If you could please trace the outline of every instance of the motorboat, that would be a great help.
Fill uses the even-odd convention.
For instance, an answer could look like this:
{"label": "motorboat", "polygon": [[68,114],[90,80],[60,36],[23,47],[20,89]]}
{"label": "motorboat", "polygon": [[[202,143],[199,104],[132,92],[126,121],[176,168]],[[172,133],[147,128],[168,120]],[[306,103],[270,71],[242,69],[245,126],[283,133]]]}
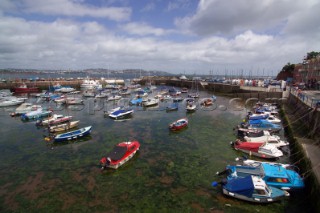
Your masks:
{"label": "motorboat", "polygon": [[277,124],[281,123],[282,121],[280,119],[273,115],[269,115],[269,116],[266,120],[272,123]]}
{"label": "motorboat", "polygon": [[82,105],[83,104],[83,100],[81,98],[77,98],[69,97],[67,98],[66,99],[66,104],[69,105]]}
{"label": "motorboat", "polygon": [[172,131],[176,131],[186,128],[188,125],[188,119],[186,118],[181,118],[183,119],[179,119],[173,122],[169,125],[169,129]]}
{"label": "motorboat", "polygon": [[197,107],[195,103],[188,103],[186,107],[186,111],[189,112],[195,112],[197,109]]}
{"label": "motorboat", "polygon": [[237,141],[233,143],[234,149],[237,150],[241,151],[250,155],[251,155],[262,158],[271,159],[279,158],[279,157],[283,156],[283,152],[280,150],[275,146],[267,143],[255,142],[242,142],[239,140],[237,140]]}
{"label": "motorboat", "polygon": [[5,98],[4,100],[0,100],[0,107],[16,106],[21,104],[26,100],[22,98],[11,97],[13,98]]}
{"label": "motorboat", "polygon": [[269,114],[250,114],[249,112],[248,117],[249,120],[254,120],[267,119],[269,116]]}
{"label": "motorboat", "polygon": [[252,175],[261,177],[265,181],[267,185],[279,188],[285,190],[292,190],[301,189],[305,186],[303,178],[295,171],[291,169],[291,167],[280,165],[282,164],[254,161],[256,162],[250,161],[244,161],[243,165],[230,165],[226,166],[226,171],[227,179],[241,178]]}
{"label": "motorboat", "polygon": [[16,108],[14,113],[10,115],[12,115],[12,116],[24,114],[29,112],[34,111],[43,107],[40,105],[35,105],[31,103],[23,103],[18,107]]}
{"label": "motorboat", "polygon": [[131,100],[130,100],[129,104],[132,105],[138,105],[142,104],[143,100],[142,98],[135,98]]}
{"label": "motorboat", "polygon": [[122,142],[118,144],[113,148],[111,152],[110,152],[104,157],[100,160],[101,169],[104,170],[102,169],[108,168],[117,169],[132,158],[136,154],[140,147],[140,143],[137,141],[131,141],[127,142]]}
{"label": "motorboat", "polygon": [[121,109],[117,110],[113,112],[110,114],[109,115],[110,118],[117,120],[117,119],[121,119],[126,118],[130,116],[134,113],[134,110],[132,109]]}
{"label": "motorboat", "polygon": [[158,99],[153,98],[149,98],[149,99],[146,100],[148,101],[143,102],[143,106],[146,107],[154,106],[158,105],[159,102]]}
{"label": "motorboat", "polygon": [[211,98],[207,98],[203,100],[202,99],[201,105],[205,107],[207,107],[213,105],[213,100]]}
{"label": "motorboat", "polygon": [[288,142],[281,140],[279,136],[273,135],[269,136],[252,137],[244,136],[244,141],[249,142],[265,142],[269,144],[272,144],[279,148],[279,147],[288,146],[289,144]]}
{"label": "motorboat", "polygon": [[[222,190],[225,195],[238,199],[250,202],[257,203],[270,203],[282,200],[282,199],[291,195],[288,192],[268,185],[266,183],[262,178],[257,176],[250,175],[244,178],[237,178],[228,180],[222,183]],[[215,186],[216,184],[214,183],[211,185]]]}
{"label": "motorboat", "polygon": [[167,112],[172,111],[177,111],[178,109],[178,103],[174,102],[175,103],[172,103],[166,107],[166,110]]}
{"label": "motorboat", "polygon": [[104,112],[105,115],[109,115],[116,111],[121,110],[119,109],[124,109],[124,106],[118,106],[118,107],[110,109],[111,110],[105,111]]}
{"label": "motorboat", "polygon": [[72,140],[80,138],[90,134],[91,132],[92,126],[89,126],[76,130],[68,132],[54,136],[54,142],[59,142]]}
{"label": "motorboat", "polygon": [[274,132],[278,132],[282,129],[281,125],[275,124],[272,123],[266,120],[262,119],[258,119],[256,120],[249,120],[249,127],[247,128],[252,128],[264,130],[269,130]]}
{"label": "motorboat", "polygon": [[49,127],[49,131],[52,133],[60,132],[69,130],[73,128],[77,127],[80,121],[79,120],[77,121],[72,121],[65,123],[57,125],[51,126]]}
{"label": "motorboat", "polygon": [[112,101],[119,100],[123,97],[119,95],[114,95],[109,97],[108,96],[107,101]]}
{"label": "motorboat", "polygon": [[37,125],[48,126],[55,125],[63,123],[68,122],[72,119],[72,116],[67,116],[56,114],[55,114],[51,117],[46,119],[40,120],[38,123],[37,121]]}
{"label": "motorboat", "polygon": [[21,115],[21,120],[23,121],[27,121],[34,120],[46,117],[51,117],[52,113],[52,111],[50,110],[45,110],[41,108],[38,109],[34,111],[31,111],[27,113]]}

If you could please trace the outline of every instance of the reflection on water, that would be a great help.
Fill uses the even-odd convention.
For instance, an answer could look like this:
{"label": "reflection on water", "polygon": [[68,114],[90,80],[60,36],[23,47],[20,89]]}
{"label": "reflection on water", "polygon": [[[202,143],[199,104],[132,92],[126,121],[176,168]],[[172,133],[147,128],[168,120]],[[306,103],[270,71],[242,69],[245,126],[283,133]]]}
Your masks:
{"label": "reflection on water", "polygon": [[[285,201],[268,205],[254,205],[229,198],[222,195],[220,188],[211,188],[211,182],[219,179],[214,175],[241,154],[231,149],[229,142],[235,139],[232,128],[242,120],[245,114],[245,110],[234,111],[230,106],[228,98],[218,97],[216,102],[211,107],[202,107],[192,114],[186,113],[185,103],[179,102],[179,110],[167,113],[165,109],[169,102],[160,102],[156,108],[144,108],[132,105],[135,111],[132,118],[116,122],[103,113],[123,103],[99,101],[94,102],[93,99],[84,99],[84,105],[58,106],[51,102],[45,104],[59,114],[72,115],[74,120],[80,120],[79,127],[93,125],[92,131],[90,136],[70,142],[60,143],[48,143],[43,138],[47,133],[45,129],[36,127],[34,122],[23,123],[19,118],[10,118],[8,112],[14,108],[0,109],[1,116],[0,123],[1,127],[0,151],[0,202],[1,210],[49,212],[55,211],[106,212],[208,212],[212,211],[223,212],[283,212],[291,205],[300,205],[301,201],[290,198],[292,202]],[[107,170],[101,173],[98,161],[120,141],[138,140],[142,146],[135,157],[117,170]],[[188,128],[178,132],[169,131],[168,126],[171,122],[186,116],[190,122]],[[212,97],[203,91],[202,96]],[[28,101],[37,102],[36,98]]]}

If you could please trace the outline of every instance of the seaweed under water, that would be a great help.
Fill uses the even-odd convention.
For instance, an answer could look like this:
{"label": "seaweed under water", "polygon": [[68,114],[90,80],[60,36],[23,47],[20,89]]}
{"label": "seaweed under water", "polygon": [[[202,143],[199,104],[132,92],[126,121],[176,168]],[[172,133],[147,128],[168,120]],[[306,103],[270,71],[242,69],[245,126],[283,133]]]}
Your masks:
{"label": "seaweed under water", "polygon": [[[195,113],[187,114],[183,103],[179,103],[179,110],[168,113],[164,110],[167,103],[163,102],[158,108],[144,109],[138,106],[133,106],[135,112],[131,118],[122,122],[112,120],[105,116],[102,111],[86,110],[84,105],[82,110],[75,110],[71,108],[59,109],[59,114],[73,115],[74,120],[80,120],[80,127],[93,125],[91,136],[82,139],[58,144],[44,141],[43,137],[46,132],[43,128],[37,129],[34,122],[22,122],[17,118],[10,118],[7,113],[1,113],[0,166],[0,212],[7,212],[109,212],[284,212],[290,203],[286,201],[264,205],[251,204],[223,196],[220,188],[211,188],[211,182],[217,180],[216,172],[221,170],[241,154],[231,149],[229,142],[235,139],[231,129],[243,119],[245,111],[231,111],[221,107],[203,109],[199,108]],[[141,143],[140,150],[136,156],[117,170],[106,170],[101,172],[99,166],[99,160],[119,142],[137,140]],[[186,116],[189,120],[189,127],[181,131],[172,133],[168,128],[168,123]],[[229,98],[218,97],[218,102],[223,105],[228,105]],[[212,96],[206,92],[202,92],[202,96]]]}

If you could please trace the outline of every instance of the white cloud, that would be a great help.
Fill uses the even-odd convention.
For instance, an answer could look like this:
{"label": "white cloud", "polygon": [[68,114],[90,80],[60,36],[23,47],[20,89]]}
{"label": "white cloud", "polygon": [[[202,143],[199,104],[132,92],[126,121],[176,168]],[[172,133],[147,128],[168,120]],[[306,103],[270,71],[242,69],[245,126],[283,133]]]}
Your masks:
{"label": "white cloud", "polygon": [[131,8],[125,7],[97,7],[85,4],[81,1],[63,0],[45,0],[47,1],[39,0],[22,0],[21,4],[23,5],[21,11],[29,13],[34,13],[46,15],[50,15],[77,16],[87,16],[99,18],[106,18],[117,21],[122,21],[129,20],[131,13]]}
{"label": "white cloud", "polygon": [[154,10],[156,6],[154,2],[149,2],[149,3],[145,5],[145,7],[140,10],[143,12],[148,12]]}
{"label": "white cloud", "polygon": [[161,28],[155,28],[147,24],[142,22],[138,23],[134,22],[132,22],[121,26],[121,29],[125,31],[130,34],[134,35],[138,35],[143,36],[148,35],[161,36],[175,32],[172,30],[168,30]]}

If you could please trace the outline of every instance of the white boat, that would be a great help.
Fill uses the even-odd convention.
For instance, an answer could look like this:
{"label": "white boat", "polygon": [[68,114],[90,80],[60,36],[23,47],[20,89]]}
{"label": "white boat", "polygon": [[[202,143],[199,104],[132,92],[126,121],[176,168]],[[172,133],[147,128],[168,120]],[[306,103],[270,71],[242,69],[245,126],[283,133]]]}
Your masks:
{"label": "white boat", "polygon": [[95,97],[95,93],[94,92],[89,90],[85,90],[82,95],[84,96],[82,97]]}
{"label": "white boat", "polygon": [[233,143],[235,149],[251,155],[263,158],[278,158],[282,156],[283,156],[283,152],[280,150],[275,146],[267,143],[255,142],[242,142],[239,140],[237,140],[237,141]]}
{"label": "white boat", "polygon": [[13,96],[12,97],[8,98],[10,97],[7,97],[4,99],[0,101],[0,107],[14,106],[19,105],[25,101],[25,99],[17,98]]}
{"label": "white boat", "polygon": [[133,109],[120,109],[115,111],[110,114],[109,115],[110,118],[114,119],[118,120],[116,119],[121,119],[126,118],[132,115],[134,111]]}
{"label": "white boat", "polygon": [[114,108],[110,110],[104,112],[105,115],[108,115],[113,113],[114,112],[124,108],[123,106],[119,106],[119,107]]}
{"label": "white boat", "polygon": [[65,131],[73,128],[77,127],[80,121],[79,120],[77,121],[73,121],[61,124],[55,126],[51,126],[49,131],[52,133]]}
{"label": "white boat", "polygon": [[281,120],[275,116],[273,115],[269,115],[269,117],[265,120],[267,120],[272,123],[277,123],[275,124],[281,123]]}
{"label": "white boat", "polygon": [[290,144],[289,143],[285,141],[281,140],[280,141],[280,137],[275,135],[271,135],[273,136],[267,136],[255,137],[251,137],[245,136],[244,139],[247,142],[265,142],[269,144],[271,144],[279,148],[280,147],[286,146]]}
{"label": "white boat", "polygon": [[119,100],[123,97],[118,95],[114,95],[112,96],[111,96],[106,100],[109,101]]}
{"label": "white boat", "polygon": [[152,98],[150,99],[146,100],[148,101],[143,102],[143,106],[146,107],[154,106],[158,105],[159,102],[158,99]]}
{"label": "white boat", "polygon": [[109,94],[105,92],[101,92],[101,93],[95,95],[95,98],[107,98]]}
{"label": "white boat", "polygon": [[66,104],[71,105],[78,105],[83,104],[83,100],[79,98],[67,98],[66,100]]}
{"label": "white boat", "polygon": [[60,88],[55,90],[55,92],[68,93],[73,92],[77,89],[75,89],[71,87],[62,87]]}
{"label": "white boat", "polygon": [[51,117],[46,119],[44,119],[38,123],[41,125],[56,125],[62,123],[69,122],[72,118],[72,116],[67,116],[55,114]]}
{"label": "white boat", "polygon": [[14,113],[14,115],[19,115],[27,113],[33,111],[37,110],[43,107],[39,106],[41,105],[36,105],[29,103],[23,103],[18,107],[17,107]]}
{"label": "white boat", "polygon": [[102,85],[99,81],[95,80],[90,80],[87,76],[87,80],[86,78],[81,85],[80,84],[81,89],[87,89],[85,90],[92,89],[102,89]]}

